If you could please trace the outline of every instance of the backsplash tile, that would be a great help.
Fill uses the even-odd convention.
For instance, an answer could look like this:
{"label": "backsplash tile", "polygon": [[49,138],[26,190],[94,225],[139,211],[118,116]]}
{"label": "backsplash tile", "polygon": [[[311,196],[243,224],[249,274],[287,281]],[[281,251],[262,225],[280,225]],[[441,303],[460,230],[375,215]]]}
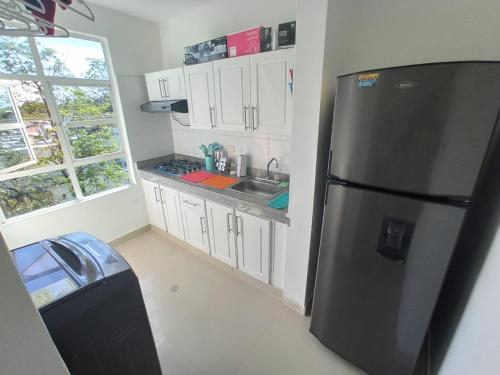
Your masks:
{"label": "backsplash tile", "polygon": [[274,162],[270,170],[275,171],[279,171],[283,173],[290,174],[291,156],[291,145],[290,141],[288,141],[269,139],[269,154],[268,158],[276,157],[278,160],[279,167],[277,170],[274,166]]}
{"label": "backsplash tile", "polygon": [[261,134],[242,133],[212,130],[200,130],[183,127],[177,124],[173,120],[172,124],[175,153],[199,157],[203,157],[203,153],[198,149],[199,145],[217,142],[225,146],[234,146],[235,154],[229,157],[234,157],[242,152],[246,154],[248,158],[248,166],[260,169],[266,169],[268,161],[272,157],[278,157],[279,169],[272,167],[271,170],[288,174],[290,170],[291,144],[289,140],[281,139],[276,139],[272,136]]}

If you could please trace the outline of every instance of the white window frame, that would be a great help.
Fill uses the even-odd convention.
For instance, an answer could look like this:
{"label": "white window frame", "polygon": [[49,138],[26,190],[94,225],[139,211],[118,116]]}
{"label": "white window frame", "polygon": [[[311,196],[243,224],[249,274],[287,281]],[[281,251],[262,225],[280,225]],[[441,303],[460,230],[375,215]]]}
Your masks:
{"label": "white window frame", "polygon": [[[63,152],[64,162],[59,165],[53,165],[22,171],[14,171],[10,173],[0,173],[0,181],[6,181],[18,178],[64,170],[68,173],[75,195],[76,199],[12,217],[7,219],[0,208],[0,218],[3,223],[14,221],[27,216],[37,215],[73,204],[83,202],[109,194],[121,191],[136,184],[131,155],[117,81],[112,62],[107,38],[76,32],[71,32],[71,37],[97,42],[101,44],[108,73],[108,80],[98,80],[79,78],[66,78],[45,76],[35,37],[27,37],[30,47],[37,74],[0,74],[0,80],[23,81],[37,81],[41,84],[53,124]],[[109,118],[95,120],[70,122],[66,124],[60,115],[52,88],[54,86],[87,87],[109,87],[111,103],[114,116]],[[70,144],[67,129],[74,127],[90,127],[108,124],[116,126],[120,134],[120,150],[116,152],[80,159],[75,158]],[[86,196],[82,192],[75,170],[79,167],[118,159],[126,159],[129,183],[107,190]],[[17,106],[14,105],[18,119],[21,119]],[[15,165],[15,169],[21,168]]]}
{"label": "white window frame", "polygon": [[0,131],[16,130],[20,131],[30,157],[30,160],[25,162],[8,167],[0,170],[1,174],[9,173],[26,167],[37,163],[36,155],[30,142],[28,138],[25,125],[20,114],[19,109],[15,103],[12,93],[9,86],[0,84],[0,88],[6,88],[8,93],[10,103],[13,109],[16,119],[16,123],[0,123]]}

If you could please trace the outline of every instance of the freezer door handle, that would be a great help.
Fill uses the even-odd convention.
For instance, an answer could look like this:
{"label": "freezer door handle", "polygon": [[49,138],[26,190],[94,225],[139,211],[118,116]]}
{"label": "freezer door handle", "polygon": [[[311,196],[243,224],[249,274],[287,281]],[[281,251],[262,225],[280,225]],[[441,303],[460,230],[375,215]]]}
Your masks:
{"label": "freezer door handle", "polygon": [[400,263],[405,263],[411,243],[411,237],[412,237],[415,225],[414,223],[394,218],[384,217],[381,228],[378,246],[376,253],[379,256]]}
{"label": "freezer door handle", "polygon": [[331,169],[331,165],[333,153],[334,152],[330,149],[328,158],[328,162],[327,173],[329,176]]}

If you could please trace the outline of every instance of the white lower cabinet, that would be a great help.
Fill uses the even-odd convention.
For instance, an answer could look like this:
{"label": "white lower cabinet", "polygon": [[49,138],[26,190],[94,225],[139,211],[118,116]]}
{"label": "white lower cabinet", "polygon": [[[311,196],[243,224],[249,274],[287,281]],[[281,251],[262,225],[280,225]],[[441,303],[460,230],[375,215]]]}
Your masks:
{"label": "white lower cabinet", "polygon": [[185,236],[185,241],[189,244],[209,254],[210,254],[210,250],[207,221],[205,213],[205,201],[199,198],[184,193],[180,193],[181,207],[182,218]]}
{"label": "white lower cabinet", "polygon": [[145,198],[151,224],[165,231],[227,264],[238,269],[263,282],[271,284],[280,289],[284,286],[284,270],[286,246],[286,224],[277,223],[238,211],[219,204],[208,201],[147,180],[143,180]]}
{"label": "white lower cabinet", "polygon": [[159,188],[160,188],[158,184],[147,180],[143,180],[143,187],[148,215],[150,220],[150,224],[162,230],[166,231],[167,229],[161,201]]}
{"label": "white lower cabinet", "polygon": [[234,267],[237,267],[237,257],[236,253],[234,211],[233,209],[207,201],[206,205],[209,228],[211,251],[212,256]]}
{"label": "white lower cabinet", "polygon": [[236,226],[238,257],[238,268],[251,276],[266,283],[270,282],[270,264],[271,242],[271,222],[242,212],[236,211]]}
{"label": "white lower cabinet", "polygon": [[180,202],[179,195],[179,191],[160,185],[160,195],[163,207],[164,214],[168,233],[169,233],[185,242],[184,228],[182,218]]}

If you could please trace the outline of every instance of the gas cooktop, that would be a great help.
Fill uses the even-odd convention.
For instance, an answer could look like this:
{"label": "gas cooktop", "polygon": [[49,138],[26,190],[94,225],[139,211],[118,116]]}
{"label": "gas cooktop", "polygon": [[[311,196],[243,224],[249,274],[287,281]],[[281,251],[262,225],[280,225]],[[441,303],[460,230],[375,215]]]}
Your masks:
{"label": "gas cooktop", "polygon": [[153,167],[155,171],[168,175],[175,176],[182,176],[189,173],[204,169],[201,163],[181,159],[179,160],[174,160],[167,162],[158,163]]}

